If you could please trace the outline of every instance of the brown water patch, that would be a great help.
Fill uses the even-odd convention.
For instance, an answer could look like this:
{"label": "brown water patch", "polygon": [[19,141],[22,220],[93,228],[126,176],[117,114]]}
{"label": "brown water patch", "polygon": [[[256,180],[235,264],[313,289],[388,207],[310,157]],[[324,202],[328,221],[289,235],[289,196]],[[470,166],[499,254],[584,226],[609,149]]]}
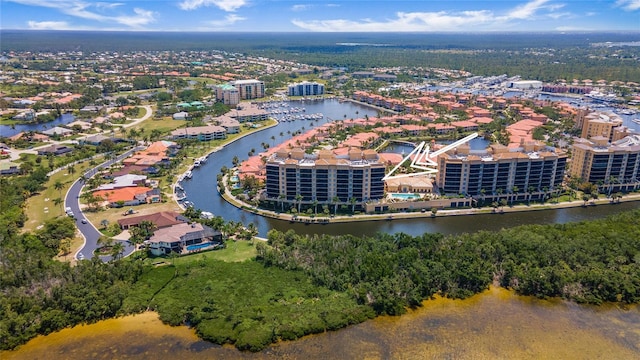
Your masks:
{"label": "brown water patch", "polygon": [[155,313],[146,313],[77,327],[34,339],[16,351],[0,353],[1,359],[248,359],[509,359],[631,359],[640,357],[640,313],[637,307],[623,309],[612,306],[591,307],[578,305],[557,300],[545,301],[527,297],[520,297],[504,289],[495,288],[466,300],[436,299],[424,302],[424,306],[400,317],[382,317],[338,331],[306,337],[296,341],[279,343],[260,353],[243,353],[230,346],[219,346],[198,340],[193,331],[185,327],[170,327],[162,324]]}

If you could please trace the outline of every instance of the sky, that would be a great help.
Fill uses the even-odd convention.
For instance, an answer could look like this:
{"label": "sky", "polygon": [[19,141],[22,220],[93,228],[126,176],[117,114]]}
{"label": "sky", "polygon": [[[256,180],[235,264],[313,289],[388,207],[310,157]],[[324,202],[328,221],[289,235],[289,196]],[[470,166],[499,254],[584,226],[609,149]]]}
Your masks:
{"label": "sky", "polygon": [[401,0],[343,0],[321,1],[286,0],[37,0],[0,0],[0,29],[65,30],[136,31],[267,32],[506,32],[633,31],[640,31],[640,0],[491,0],[487,1]]}

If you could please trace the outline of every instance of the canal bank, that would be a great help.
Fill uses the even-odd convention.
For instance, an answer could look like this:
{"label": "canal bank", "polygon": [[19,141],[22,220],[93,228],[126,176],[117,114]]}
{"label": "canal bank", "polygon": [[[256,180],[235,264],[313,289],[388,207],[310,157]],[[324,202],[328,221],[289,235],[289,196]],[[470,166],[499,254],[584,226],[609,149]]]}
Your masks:
{"label": "canal bank", "polygon": [[[312,216],[280,212],[259,208],[243,201],[232,195],[229,187],[225,185],[225,192],[220,194],[225,201],[241,210],[249,212],[253,214],[278,220],[288,221],[293,223],[314,224],[326,224],[371,221],[389,221],[398,219],[434,218],[452,216],[462,216],[513,213],[560,209],[590,207],[602,205],[616,205],[627,202],[635,202],[640,201],[640,194],[627,194],[624,198],[614,201],[608,198],[593,200],[586,203],[581,200],[567,202],[520,205],[516,205],[499,208],[490,208],[486,207],[478,208],[452,209],[438,210],[437,213],[417,211],[409,212],[393,212],[380,214],[330,215],[332,216],[318,215]],[[223,177],[223,183],[227,184],[228,176]]]}

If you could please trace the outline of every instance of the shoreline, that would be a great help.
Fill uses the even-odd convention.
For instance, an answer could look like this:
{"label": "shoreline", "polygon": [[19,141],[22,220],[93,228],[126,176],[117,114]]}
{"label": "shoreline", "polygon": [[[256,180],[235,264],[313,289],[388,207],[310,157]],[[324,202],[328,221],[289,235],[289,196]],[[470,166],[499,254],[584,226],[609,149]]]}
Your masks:
{"label": "shoreline", "polygon": [[[640,201],[640,194],[637,193],[629,194],[618,201],[613,201],[609,198],[598,199],[594,201],[590,201],[585,205],[583,200],[576,200],[568,202],[553,203],[549,202],[541,204],[537,203],[529,205],[515,205],[505,207],[499,210],[489,207],[445,210],[439,210],[435,216],[430,212],[392,212],[381,214],[369,214],[326,216],[322,215],[318,216],[299,215],[280,212],[258,208],[242,201],[232,195],[228,188],[225,185],[225,194],[220,193],[220,189],[216,187],[219,193],[225,201],[243,211],[246,211],[261,216],[295,223],[314,224],[323,224],[358,222],[371,221],[390,221],[399,219],[432,218],[455,216],[466,216],[475,215],[494,214],[498,215],[506,213],[521,212],[527,212],[582,207],[589,207],[601,205],[614,205],[625,202],[633,202]],[[223,181],[226,181],[226,175]]]}

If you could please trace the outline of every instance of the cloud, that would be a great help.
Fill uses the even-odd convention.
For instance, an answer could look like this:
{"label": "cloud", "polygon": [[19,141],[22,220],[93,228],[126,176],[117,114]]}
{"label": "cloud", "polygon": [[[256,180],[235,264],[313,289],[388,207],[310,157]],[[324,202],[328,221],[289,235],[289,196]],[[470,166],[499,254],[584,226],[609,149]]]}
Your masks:
{"label": "cloud", "polygon": [[503,15],[499,15],[489,10],[465,11],[450,12],[446,11],[432,12],[396,12],[397,17],[378,21],[367,19],[354,20],[344,19],[318,20],[292,20],[293,24],[303,29],[320,32],[374,32],[395,31],[399,32],[446,31],[453,31],[468,30],[481,27],[485,30],[497,30],[512,26],[515,21],[533,19],[542,11],[547,11],[546,17],[562,17],[570,14],[564,13],[553,13],[552,11],[562,8],[565,4],[548,4],[549,0],[533,0],[506,11]]}
{"label": "cloud", "polygon": [[229,12],[233,12],[238,9],[249,4],[247,0],[183,0],[179,5],[180,8],[184,10],[194,10],[204,6],[210,6],[212,5],[224,11]]}
{"label": "cloud", "polygon": [[615,4],[615,5],[624,9],[624,10],[631,11],[639,10],[640,8],[640,0],[617,0]]}
{"label": "cloud", "polygon": [[291,8],[292,11],[304,11],[311,8],[313,6],[309,4],[295,4],[297,5],[293,5]]}
{"label": "cloud", "polygon": [[54,9],[64,14],[87,20],[92,20],[107,23],[115,23],[134,28],[139,28],[155,21],[155,12],[138,8],[133,8],[133,14],[129,15],[104,15],[90,10],[94,7],[103,10],[107,10],[116,8],[118,4],[112,4],[115,6],[109,6],[105,7],[103,3],[91,3],[80,0],[7,0],[26,5],[44,7]]}
{"label": "cloud", "polygon": [[109,3],[101,2],[97,2],[94,4],[96,8],[101,9],[111,9],[124,5],[124,3]]}
{"label": "cloud", "polygon": [[66,22],[64,21],[43,21],[39,22],[35,21],[28,21],[28,25],[29,29],[38,30],[69,30],[73,28]]}
{"label": "cloud", "polygon": [[215,20],[207,22],[207,23],[215,28],[223,28],[228,26],[233,25],[237,22],[246,20],[246,18],[244,17],[238,16],[234,14],[229,14],[222,20]]}

